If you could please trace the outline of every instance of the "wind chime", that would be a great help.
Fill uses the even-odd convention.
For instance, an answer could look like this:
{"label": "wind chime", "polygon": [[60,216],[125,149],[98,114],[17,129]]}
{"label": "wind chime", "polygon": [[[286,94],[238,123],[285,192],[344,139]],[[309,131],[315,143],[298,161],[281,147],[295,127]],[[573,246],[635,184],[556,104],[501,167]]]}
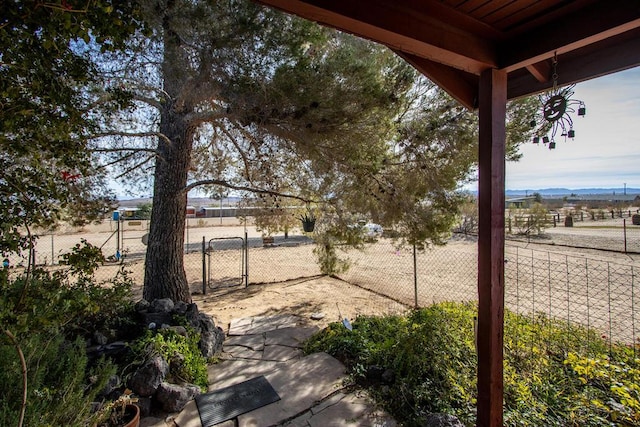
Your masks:
{"label": "wind chime", "polygon": [[557,55],[554,55],[553,62],[553,88],[548,92],[539,96],[541,107],[536,114],[535,118],[531,123],[532,128],[537,127],[533,141],[534,144],[544,143],[550,149],[555,149],[556,145],[555,138],[559,130],[561,137],[574,139],[575,135],[575,131],[573,128],[573,121],[570,114],[576,113],[580,116],[586,116],[586,108],[584,102],[579,100],[571,99],[574,94],[574,90],[575,84],[560,88],[558,87],[557,82],[558,77],[557,70]]}

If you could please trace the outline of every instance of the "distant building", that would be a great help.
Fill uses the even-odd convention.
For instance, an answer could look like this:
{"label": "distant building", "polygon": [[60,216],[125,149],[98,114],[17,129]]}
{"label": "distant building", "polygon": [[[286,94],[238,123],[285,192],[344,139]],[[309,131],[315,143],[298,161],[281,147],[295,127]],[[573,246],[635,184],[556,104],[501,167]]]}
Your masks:
{"label": "distant building", "polygon": [[601,205],[633,205],[640,204],[640,195],[636,194],[629,195],[627,194],[596,194],[594,195],[583,195],[575,196],[577,195],[568,196],[566,200],[569,203],[575,204],[590,205],[596,204]]}
{"label": "distant building", "polygon": [[531,207],[536,198],[535,196],[526,196],[522,197],[517,197],[505,199],[505,204],[507,209],[512,208],[527,208]]}

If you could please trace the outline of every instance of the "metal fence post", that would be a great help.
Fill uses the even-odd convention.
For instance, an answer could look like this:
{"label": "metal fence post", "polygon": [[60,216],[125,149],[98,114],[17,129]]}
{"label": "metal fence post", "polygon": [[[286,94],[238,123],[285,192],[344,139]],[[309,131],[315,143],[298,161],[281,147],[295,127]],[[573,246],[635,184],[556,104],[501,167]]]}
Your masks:
{"label": "metal fence post", "polygon": [[206,268],[206,245],[205,236],[203,236],[202,239],[202,274],[203,286],[202,291],[203,289],[203,295],[206,295],[207,291],[207,287]]}
{"label": "metal fence post", "polygon": [[626,219],[623,219],[623,229],[624,247],[624,253],[627,253],[627,232],[626,223]]}
{"label": "metal fence post", "polygon": [[244,241],[245,249],[244,254],[245,252],[245,287],[248,287],[249,266],[249,253],[248,234],[246,230],[245,231],[245,237]]}
{"label": "metal fence post", "polygon": [[416,309],[419,308],[418,301],[418,292],[417,271],[417,254],[416,245],[414,242],[413,249],[413,257],[414,289],[414,304]]}

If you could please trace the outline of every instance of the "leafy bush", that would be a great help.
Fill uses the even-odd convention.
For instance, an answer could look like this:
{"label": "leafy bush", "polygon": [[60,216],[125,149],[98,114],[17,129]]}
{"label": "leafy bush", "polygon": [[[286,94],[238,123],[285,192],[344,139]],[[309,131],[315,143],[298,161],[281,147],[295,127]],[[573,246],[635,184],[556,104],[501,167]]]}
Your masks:
{"label": "leafy bush", "polygon": [[176,383],[190,383],[195,384],[206,390],[208,385],[207,368],[207,361],[204,357],[198,345],[200,335],[190,328],[187,328],[187,335],[183,336],[171,329],[161,329],[156,332],[147,331],[145,335],[131,345],[137,361],[149,359],[152,355],[157,354],[169,362],[169,373],[166,380]]}
{"label": "leafy bush", "polygon": [[[27,402],[24,425],[29,426],[88,426],[93,416],[90,403],[95,396],[105,385],[109,377],[115,373],[115,367],[109,363],[101,363],[89,370],[85,349],[85,342],[80,338],[73,342],[65,341],[61,334],[34,334],[23,337],[19,342],[27,363],[27,381],[28,387]],[[3,386],[0,390],[0,426],[14,426],[18,425],[23,389],[20,361],[13,346],[0,341],[0,358],[2,365],[0,372],[0,382]]]}
{"label": "leafy bush", "polygon": [[[610,343],[593,330],[549,319],[543,315],[528,317],[506,312],[504,347],[504,425],[509,426],[630,426],[640,424],[640,360],[635,359],[632,347]],[[370,392],[398,421],[408,426],[419,425],[422,414],[436,412],[456,415],[467,426],[475,425],[477,359],[474,342],[474,321],[477,311],[475,304],[443,303],[425,309],[417,310],[404,317],[361,317],[352,323],[353,331],[346,330],[341,323],[334,323],[310,339],[305,346],[305,352],[325,351],[342,360],[356,380],[363,377],[369,366],[378,366],[394,371],[395,381],[383,387],[374,382]]]}
{"label": "leafy bush", "polygon": [[112,364],[103,362],[90,367],[86,356],[85,337],[98,327],[110,328],[131,313],[131,281],[123,269],[111,280],[98,284],[93,279],[93,273],[103,258],[99,249],[85,243],[77,246],[64,258],[70,265],[69,269],[51,273],[43,269],[28,270],[13,279],[7,273],[0,275],[0,358],[2,365],[0,376],[3,386],[0,392],[0,425],[18,425],[25,385],[19,350],[23,353],[26,366],[27,395],[24,425],[90,425],[89,403],[115,370]]}

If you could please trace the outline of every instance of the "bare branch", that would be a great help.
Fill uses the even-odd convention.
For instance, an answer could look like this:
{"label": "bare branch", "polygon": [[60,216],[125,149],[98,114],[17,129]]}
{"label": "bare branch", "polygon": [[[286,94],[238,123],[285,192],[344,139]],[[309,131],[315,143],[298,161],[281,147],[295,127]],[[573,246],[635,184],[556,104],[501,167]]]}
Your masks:
{"label": "bare branch", "polygon": [[156,149],[146,148],[95,148],[88,151],[93,152],[99,153],[122,152],[146,152],[154,154],[158,154]]}
{"label": "bare branch", "polygon": [[133,94],[132,98],[137,101],[143,102],[144,103],[157,109],[161,109],[162,108],[162,104],[157,100],[149,97],[145,97],[139,94]]}
{"label": "bare branch", "polygon": [[202,112],[195,112],[186,115],[185,119],[190,125],[195,126],[199,125],[203,123],[209,123],[214,122],[217,120],[222,119],[226,117],[226,113]]}
{"label": "bare branch", "polygon": [[234,136],[230,134],[230,132],[226,129],[220,129],[229,139],[236,149],[238,153],[242,158],[243,163],[245,172],[245,176],[247,180],[251,181],[250,170],[249,163],[250,163],[244,151],[239,145]]}
{"label": "bare branch", "polygon": [[112,132],[106,132],[93,135],[88,139],[95,139],[112,136],[133,137],[158,137],[162,139],[169,144],[173,143],[168,137],[163,134],[159,132],[141,132],[137,133],[119,132],[114,131]]}
{"label": "bare branch", "polygon": [[206,180],[197,181],[187,185],[183,191],[187,192],[199,186],[208,185],[218,185],[229,189],[241,191],[245,191],[257,194],[264,194],[281,197],[299,200],[308,203],[317,203],[317,201],[294,195],[266,189],[255,188],[244,186],[235,185],[223,180],[210,179]]}
{"label": "bare branch", "polygon": [[125,176],[134,170],[139,168],[141,167],[150,161],[155,157],[153,156],[149,156],[142,161],[128,168],[120,174],[114,178],[119,179]]}

